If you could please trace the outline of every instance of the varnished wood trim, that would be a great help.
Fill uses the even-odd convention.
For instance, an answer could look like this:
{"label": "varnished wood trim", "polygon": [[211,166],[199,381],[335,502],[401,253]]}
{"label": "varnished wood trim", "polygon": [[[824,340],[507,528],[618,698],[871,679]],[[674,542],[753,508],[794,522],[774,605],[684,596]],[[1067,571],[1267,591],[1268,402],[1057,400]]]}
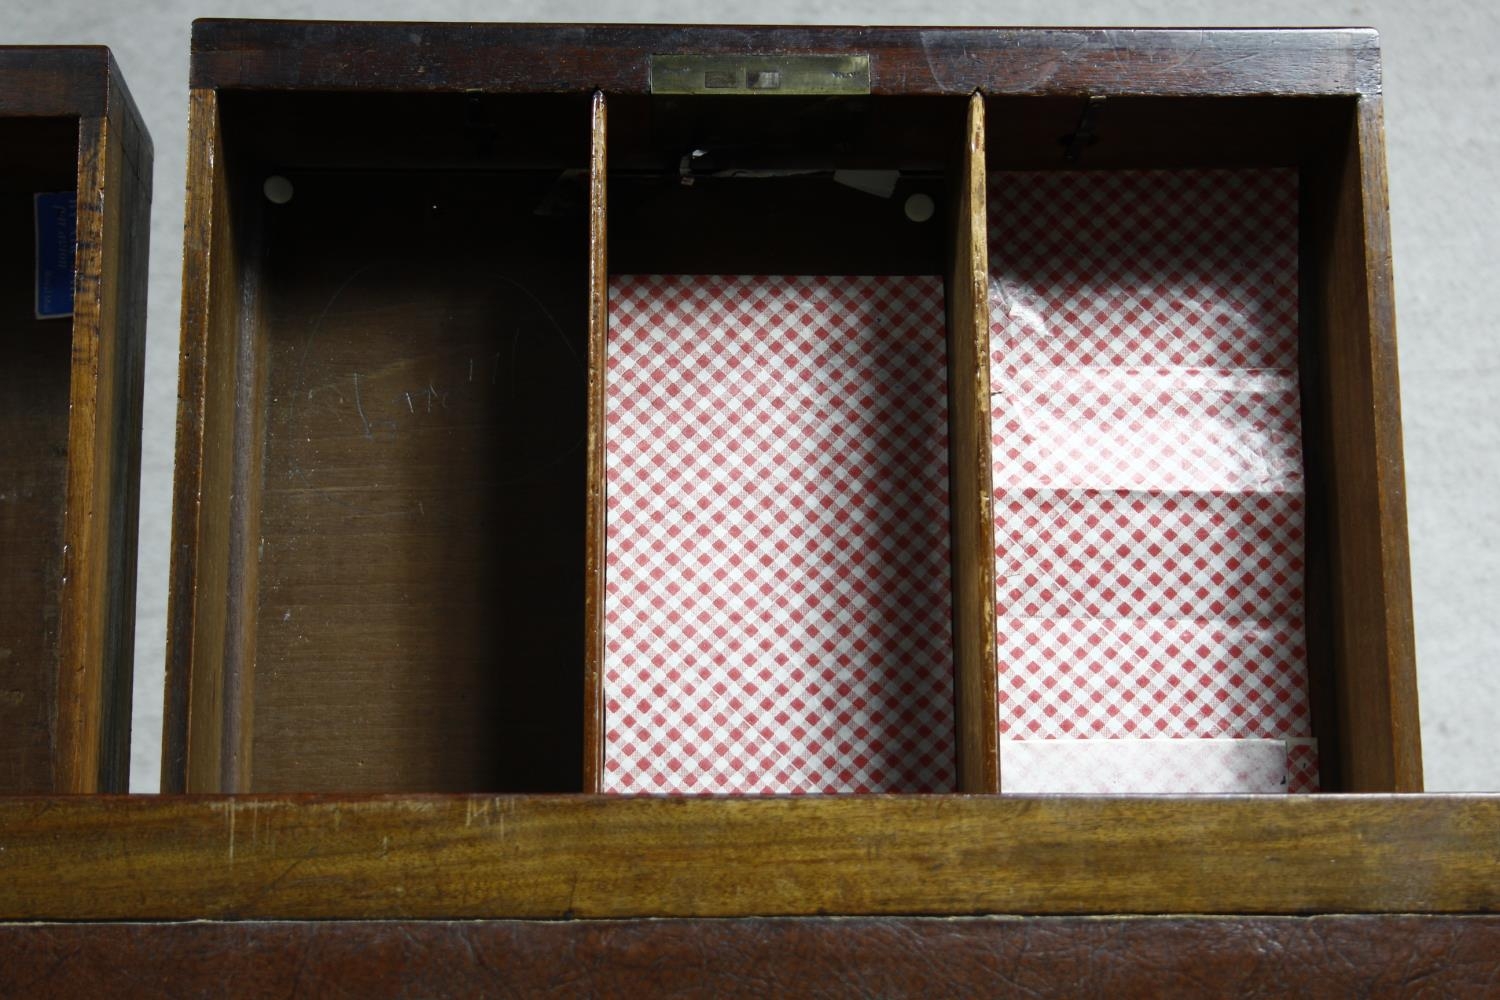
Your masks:
{"label": "varnished wood trim", "polygon": [[225,131],[216,92],[195,89],[190,96],[188,182],[172,573],[168,612],[167,706],[164,716],[163,789],[197,792],[239,792],[251,787],[252,676],[254,653],[261,431],[259,397],[264,352],[256,337],[257,292],[255,199],[238,197],[226,154]]}
{"label": "varnished wood trim", "polygon": [[68,402],[67,463],[57,624],[56,694],[49,731],[41,736],[51,757],[50,779],[36,786],[63,792],[124,791],[128,785],[137,515],[152,144],[107,47],[0,47],[0,117],[44,116],[75,119],[78,131],[74,189],[77,196],[76,256]]}
{"label": "varnished wood trim", "polygon": [[[1370,376],[1374,384],[1375,466],[1378,475],[1380,568],[1379,589],[1383,597],[1387,700],[1391,707],[1388,727],[1380,734],[1391,757],[1389,790],[1420,793],[1423,783],[1405,492],[1403,444],[1400,408],[1389,205],[1382,102],[1378,95],[1357,101],[1361,205],[1369,317]],[[1351,786],[1351,790],[1363,790],[1360,782]]]}
{"label": "varnished wood trim", "polygon": [[1305,997],[1391,996],[1490,997],[1500,969],[1500,916],[1339,916],[1303,917],[1009,918],[929,918],[431,922],[420,921],[53,924],[0,924],[0,961],[17,996],[217,997],[229,982],[239,996],[548,996],[757,998],[789,996],[913,998],[1010,995],[1076,998],[1233,996],[1242,1000]]}
{"label": "varnished wood trim", "polygon": [[228,219],[215,219],[216,168],[222,171],[216,93],[209,89],[193,89],[189,104],[188,158],[179,385],[166,665],[166,699],[163,724],[162,790],[167,791],[205,791],[217,789],[221,668],[212,622],[213,607],[225,592],[222,567],[205,566],[204,503],[215,498],[205,495],[204,468],[205,413],[207,404],[210,308],[214,270],[218,254],[227,253],[225,237],[216,238],[216,225],[227,229]]}
{"label": "varnished wood trim", "polygon": [[116,246],[101,294],[110,304],[115,363],[110,375],[114,382],[109,439],[111,477],[103,497],[110,517],[105,593],[101,611],[104,623],[98,791],[125,792],[129,786],[132,713],[142,420],[144,396],[154,145],[112,54],[106,50],[108,73],[108,109],[115,187],[105,195],[119,203],[118,213],[107,217],[105,238]]}
{"label": "varnished wood trim", "polygon": [[949,433],[951,495],[954,653],[959,791],[974,793],[999,792],[996,637],[989,364],[989,321],[984,99],[978,93],[970,98],[959,178],[953,250],[947,284],[948,329]]}
{"label": "varnished wood trim", "polygon": [[137,518],[152,146],[107,49],[68,50],[78,71],[105,84],[110,100],[104,114],[80,117],[76,190],[78,207],[77,252],[69,398],[68,467],[56,717],[54,731],[55,789],[66,792],[124,791],[128,788]]}
{"label": "varnished wood trim", "polygon": [[1500,907],[1494,852],[1500,841],[1500,796],[1037,797],[894,796],[760,799],[615,798],[586,796],[496,797],[269,797],[208,798],[96,796],[0,799],[0,919],[444,918],[806,915],[1490,912]]}
{"label": "varnished wood trim", "polygon": [[591,109],[589,284],[587,479],[585,558],[585,621],[583,789],[590,792],[602,791],[604,760],[604,694],[603,690],[606,565],[605,401],[608,323],[606,99],[603,92],[594,93]]}
{"label": "varnished wood trim", "polygon": [[1341,789],[1352,791],[1421,791],[1422,775],[1407,541],[1397,365],[1382,124],[1379,98],[1354,101],[1344,154],[1332,177],[1323,180],[1321,193],[1329,204],[1321,238],[1314,246],[1323,274],[1317,293],[1319,386],[1325,425],[1320,447],[1329,465],[1324,475],[1327,504],[1328,593]]}
{"label": "varnished wood trim", "polygon": [[655,53],[869,53],[872,93],[968,95],[977,89],[996,94],[1233,94],[1342,95],[1379,92],[1378,36],[1370,29],[1230,29],[1208,30],[1075,28],[720,27],[542,25],[248,21],[206,19],[194,23],[191,79],[195,87],[333,90],[380,89],[512,92],[579,92],[581,83],[619,94],[649,94],[649,58]]}
{"label": "varnished wood trim", "polygon": [[103,684],[104,601],[106,597],[109,521],[107,486],[111,476],[108,415],[113,407],[115,383],[108,375],[116,364],[112,304],[102,294],[104,268],[117,263],[118,244],[106,246],[105,233],[117,229],[119,206],[108,194],[121,173],[109,153],[110,127],[106,117],[80,119],[77,189],[77,247],[69,415],[67,509],[65,526],[55,741],[55,784],[59,791],[75,793],[98,791]]}
{"label": "varnished wood trim", "polygon": [[108,49],[102,46],[0,46],[0,116],[73,117],[103,117],[108,111],[111,57]]}

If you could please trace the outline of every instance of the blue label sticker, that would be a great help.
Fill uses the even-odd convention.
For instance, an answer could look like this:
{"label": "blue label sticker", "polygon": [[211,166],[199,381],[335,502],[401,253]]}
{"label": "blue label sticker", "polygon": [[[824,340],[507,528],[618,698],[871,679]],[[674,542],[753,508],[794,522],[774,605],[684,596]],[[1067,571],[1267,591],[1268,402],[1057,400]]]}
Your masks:
{"label": "blue label sticker", "polygon": [[51,193],[39,193],[34,196],[36,247],[36,279],[35,312],[38,319],[70,317],[73,313],[76,240],[76,197],[74,191]]}

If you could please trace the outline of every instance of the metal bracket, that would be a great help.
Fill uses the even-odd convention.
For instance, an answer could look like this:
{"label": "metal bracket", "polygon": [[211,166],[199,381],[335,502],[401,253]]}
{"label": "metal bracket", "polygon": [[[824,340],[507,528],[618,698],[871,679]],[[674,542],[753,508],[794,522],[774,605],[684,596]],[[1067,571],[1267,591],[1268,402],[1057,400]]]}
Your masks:
{"label": "metal bracket", "polygon": [[653,94],[690,95],[864,95],[870,92],[869,55],[715,55],[657,54],[650,59],[650,89]]}

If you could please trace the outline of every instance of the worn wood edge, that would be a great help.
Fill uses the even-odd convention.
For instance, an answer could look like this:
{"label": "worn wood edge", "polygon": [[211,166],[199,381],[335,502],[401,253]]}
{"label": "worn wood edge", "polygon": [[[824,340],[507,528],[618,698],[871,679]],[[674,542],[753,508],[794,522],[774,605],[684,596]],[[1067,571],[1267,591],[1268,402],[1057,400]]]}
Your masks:
{"label": "worn wood edge", "polygon": [[[938,28],[801,26],[545,25],[269,21],[202,19],[194,22],[191,80],[194,87],[322,90],[380,88],[443,91],[542,92],[599,89],[622,94],[649,94],[649,56],[658,52],[736,53],[865,51],[871,54],[872,93],[967,95],[980,88],[989,93],[1127,95],[1347,95],[1379,92],[1379,39],[1372,29]],[[289,61],[277,53],[300,52],[304,57]]]}
{"label": "worn wood edge", "polygon": [[113,407],[115,384],[110,375],[115,365],[113,297],[106,299],[103,286],[106,269],[117,265],[117,245],[106,240],[106,232],[118,218],[118,204],[108,196],[120,171],[108,151],[111,133],[107,116],[80,118],[77,181],[77,236],[70,378],[67,477],[59,624],[57,700],[53,761],[54,785],[59,791],[77,793],[97,791],[101,752],[100,725],[103,712],[105,571],[109,555],[108,484],[113,474],[108,419]]}
{"label": "worn wood edge", "polygon": [[1404,912],[1324,913],[1285,915],[1206,914],[1202,913],[1068,915],[1048,916],[1006,914],[966,915],[878,916],[868,917],[831,915],[774,917],[681,917],[671,918],[635,917],[596,919],[535,920],[522,918],[454,919],[435,918],[383,919],[280,919],[246,920],[193,918],[180,920],[79,921],[46,919],[0,919],[0,932],[34,929],[67,928],[86,933],[96,929],[142,929],[166,932],[186,932],[237,929],[281,929],[311,932],[336,926],[353,929],[391,927],[434,928],[470,928],[503,927],[552,928],[563,932],[591,928],[644,926],[685,929],[756,924],[760,925],[845,927],[908,924],[958,929],[981,926],[1023,927],[1028,925],[1089,926],[1129,925],[1144,927],[1164,927],[1189,922],[1211,927],[1232,928],[1248,921],[1263,926],[1313,926],[1351,923],[1380,926],[1392,923],[1467,925],[1500,927],[1500,914],[1484,913],[1431,914]]}
{"label": "worn wood edge", "polygon": [[108,113],[126,138],[122,145],[122,150],[128,160],[137,171],[147,178],[151,177],[151,166],[154,160],[154,143],[136,102],[112,51],[105,47],[104,52],[107,75],[107,90],[106,97]]}
{"label": "worn wood edge", "polygon": [[104,46],[0,46],[0,116],[35,117],[103,117],[107,112],[110,53]]}
{"label": "worn wood edge", "polygon": [[237,792],[250,787],[249,752],[257,561],[256,509],[259,489],[260,408],[256,406],[262,346],[255,334],[258,294],[254,242],[257,232],[251,207],[237,213],[216,92],[197,88],[190,93],[189,146],[172,567],[169,591],[167,683],[163,747],[163,789],[196,792]]}
{"label": "worn wood edge", "polygon": [[116,407],[111,416],[114,475],[109,485],[108,508],[111,512],[108,577],[105,612],[108,621],[98,790],[124,793],[129,787],[133,692],[140,480],[147,329],[151,219],[154,172],[154,144],[111,51],[105,50],[109,72],[108,119],[112,124],[110,154],[120,171],[111,196],[120,205],[113,238],[119,243],[118,265],[113,271],[114,287],[103,290],[118,300],[112,334],[116,347]]}
{"label": "worn wood edge", "polygon": [[1424,788],[1407,524],[1388,192],[1381,99],[1376,96],[1359,99],[1356,118],[1360,187],[1366,266],[1366,290],[1371,342],[1370,377],[1375,386],[1374,413],[1382,565],[1379,585],[1384,598],[1386,651],[1392,791],[1419,792]]}
{"label": "worn wood edge", "polygon": [[123,791],[128,787],[134,641],[134,608],[152,149],[134,108],[116,101],[105,116],[80,118],[78,188],[78,252],[70,393],[69,470],[56,729],[55,789],[68,792]]}
{"label": "worn wood edge", "polygon": [[1418,791],[1422,787],[1406,530],[1384,167],[1378,96],[1349,101],[1346,121],[1333,139],[1328,172],[1313,171],[1319,211],[1313,248],[1322,272],[1318,281],[1319,395],[1325,428],[1318,443],[1329,472],[1324,487],[1331,644],[1333,656],[1340,789],[1365,792]]}
{"label": "worn wood edge", "polygon": [[202,485],[207,349],[213,241],[214,162],[217,138],[217,94],[212,90],[194,88],[190,93],[177,418],[174,472],[172,532],[167,620],[161,785],[163,792],[183,792],[189,789],[189,746],[192,741],[193,666],[199,637],[196,626],[203,492]]}
{"label": "worn wood edge", "polygon": [[988,918],[783,918],[598,921],[444,921],[89,923],[0,924],[0,961],[11,974],[0,993],[19,996],[220,997],[232,983],[235,995],[468,996],[744,997],[793,996],[904,997],[1018,995],[1033,997],[1203,997],[1490,996],[1500,968],[1500,918],[1483,916],[1334,915],[1304,917]]}
{"label": "worn wood edge", "polygon": [[1368,308],[1365,237],[1360,168],[1358,107],[1352,107],[1342,129],[1324,209],[1329,213],[1325,273],[1319,287],[1323,312],[1322,397],[1328,415],[1327,454],[1332,470],[1327,486],[1329,505],[1328,533],[1338,747],[1343,789],[1359,791],[1386,790],[1394,783],[1384,628],[1384,601],[1371,607],[1359,604],[1373,584],[1378,586],[1384,574],[1361,565],[1361,532],[1379,531],[1378,492],[1360,464],[1374,459],[1375,443],[1348,439],[1367,430],[1374,411],[1373,390],[1366,377],[1371,321]]}
{"label": "worn wood edge", "polygon": [[605,417],[608,323],[607,209],[607,115],[605,94],[596,91],[591,102],[591,152],[590,156],[588,392],[586,463],[587,490],[585,515],[584,704],[582,789],[590,793],[604,790],[604,640],[607,560],[606,537],[607,524],[605,463],[607,446]]}
{"label": "worn wood edge", "polygon": [[52,723],[52,789],[64,792],[124,791],[127,786],[134,615],[134,590],[146,280],[152,147],[108,49],[100,46],[52,47],[0,47],[0,115],[59,115],[77,119],[75,307],[71,330],[67,479],[58,629],[57,694]]}
{"label": "worn wood edge", "polygon": [[195,919],[580,918],[842,915],[1480,913],[1500,911],[1500,796],[1033,797],[901,796],[756,799],[613,798],[592,796],[224,797],[92,796],[0,799],[0,919],[133,920]]}
{"label": "worn wood edge", "polygon": [[989,369],[989,331],[987,219],[987,177],[985,165],[985,109],[982,95],[970,96],[957,187],[955,241],[948,280],[948,374],[950,405],[949,445],[955,689],[957,735],[958,791],[971,793],[999,793],[997,677]]}

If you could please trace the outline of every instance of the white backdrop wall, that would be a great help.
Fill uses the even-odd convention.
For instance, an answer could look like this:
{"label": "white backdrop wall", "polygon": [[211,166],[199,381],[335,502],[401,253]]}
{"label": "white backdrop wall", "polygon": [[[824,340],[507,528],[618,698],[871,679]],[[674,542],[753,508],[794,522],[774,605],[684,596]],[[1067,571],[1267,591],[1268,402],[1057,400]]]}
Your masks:
{"label": "white backdrop wall", "polygon": [[1500,790],[1500,519],[1500,372],[1489,293],[1500,294],[1500,107],[1494,98],[1500,79],[1500,8],[1489,4],[1366,2],[1140,2],[1077,0],[1067,6],[1031,0],[922,2],[767,0],[750,3],[674,0],[607,3],[554,0],[548,4],[446,0],[326,0],[322,2],[150,0],[136,3],[57,0],[36,4],[4,0],[0,44],[97,43],[112,47],[153,136],[156,150],[144,429],[131,790],[158,788],[181,264],[189,31],[198,16],[343,19],[999,25],[1240,26],[1372,25],[1382,32],[1411,543],[1426,780],[1429,790]]}

